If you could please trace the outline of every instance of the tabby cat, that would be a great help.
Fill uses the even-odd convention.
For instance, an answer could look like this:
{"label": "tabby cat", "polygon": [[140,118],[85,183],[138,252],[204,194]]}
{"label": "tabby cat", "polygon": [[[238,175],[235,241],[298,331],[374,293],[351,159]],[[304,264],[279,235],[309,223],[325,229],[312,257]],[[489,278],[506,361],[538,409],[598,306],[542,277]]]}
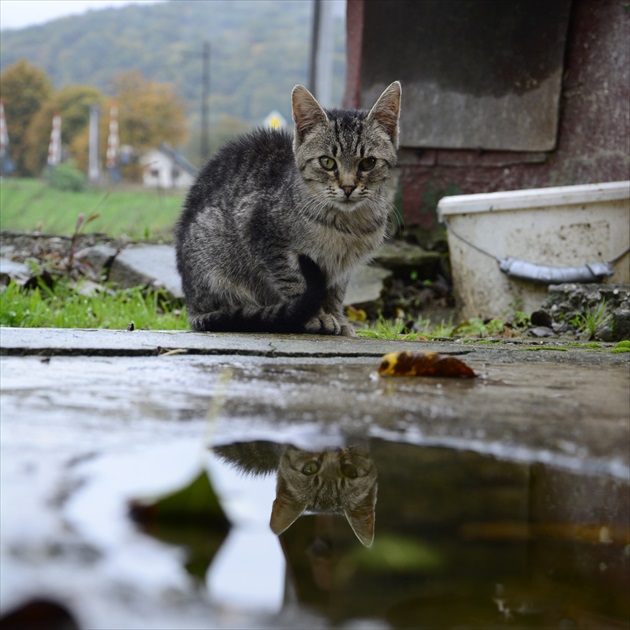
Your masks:
{"label": "tabby cat", "polygon": [[215,454],[248,473],[264,474],[277,470],[276,498],[273,503],[270,524],[272,531],[279,535],[291,526],[295,520],[305,512],[326,513],[343,513],[355,534],[363,545],[371,546],[374,536],[375,510],[377,491],[377,474],[375,466],[366,449],[358,446],[351,446],[341,449],[312,452],[299,449],[290,445],[285,446],[268,442],[251,442],[234,444],[213,448]]}
{"label": "tabby cat", "polygon": [[356,265],[368,259],[384,240],[390,207],[388,176],[397,159],[401,85],[396,81],[386,88],[371,110],[324,110],[304,86],[296,86],[292,93],[292,108],[295,127],[293,138],[284,131],[258,130],[227,144],[202,170],[186,199],[176,229],[177,268],[180,273],[191,326],[196,331],[291,332],[352,335],[354,331],[345,318],[343,302],[350,274]]}

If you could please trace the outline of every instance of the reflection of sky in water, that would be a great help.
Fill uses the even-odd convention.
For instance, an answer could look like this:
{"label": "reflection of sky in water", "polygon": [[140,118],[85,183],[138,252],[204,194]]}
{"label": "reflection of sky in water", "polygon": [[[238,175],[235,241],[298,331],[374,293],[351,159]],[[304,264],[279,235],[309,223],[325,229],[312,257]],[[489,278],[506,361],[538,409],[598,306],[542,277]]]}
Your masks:
{"label": "reflection of sky in water", "polygon": [[236,605],[240,609],[252,609],[278,612],[282,609],[285,575],[285,562],[278,538],[269,529],[269,518],[272,504],[275,497],[276,475],[258,476],[247,476],[210,454],[208,460],[208,467],[213,486],[220,498],[227,517],[234,526],[218,552],[209,569],[207,580],[211,601],[220,606]]}
{"label": "reflection of sky in water", "polygon": [[247,476],[202,449],[199,441],[186,440],[168,445],[135,449],[90,461],[79,467],[81,476],[89,482],[68,501],[66,513],[72,525],[104,552],[106,572],[117,579],[131,579],[147,588],[185,588],[182,581],[187,579],[182,567],[182,556],[179,550],[138,532],[127,514],[127,502],[132,499],[162,495],[187,484],[196,474],[201,466],[208,467],[212,484],[233,527],[211,564],[206,580],[211,601],[219,608],[276,612],[282,608],[286,565],[278,539],[269,528],[270,511],[275,495],[275,475],[261,476]]}
{"label": "reflection of sky in water", "polygon": [[[191,579],[184,568],[185,556],[182,549],[141,533],[127,516],[127,500],[163,495],[186,485],[202,469],[206,469],[232,526],[213,559],[205,577],[207,597],[218,615],[229,620],[283,613],[291,602],[333,618],[359,619],[366,615],[378,619],[396,613],[405,621],[420,619],[450,628],[472,615],[497,624],[504,608],[511,615],[520,615],[524,627],[546,627],[547,618],[538,619],[529,605],[534,602],[544,614],[555,615],[558,608],[548,597],[557,598],[561,608],[574,606],[590,615],[606,614],[621,620],[627,598],[627,483],[622,480],[581,476],[536,464],[511,463],[463,451],[417,447],[377,440],[370,441],[370,453],[379,472],[379,508],[374,548],[362,549],[347,525],[334,532],[321,527],[328,521],[298,520],[279,541],[268,525],[276,490],[276,475],[246,474],[202,447],[201,440],[183,440],[160,445],[124,446],[116,453],[83,461],[74,467],[74,480],[85,482],[65,503],[64,514],[75,533],[100,552],[98,569],[81,578],[82,590],[98,589],[100,584],[133,584],[136,590],[156,594],[156,601],[173,590],[190,593]],[[314,554],[313,540],[332,540],[332,553]],[[505,597],[494,594],[498,585],[507,581]],[[438,595],[441,588],[450,595],[448,604]]]}
{"label": "reflection of sky in water", "polygon": [[86,483],[66,503],[65,515],[72,526],[84,539],[103,553],[102,570],[111,577],[122,582],[129,580],[145,589],[185,588],[189,578],[182,566],[182,553],[177,548],[166,545],[140,532],[128,516],[128,500],[162,495],[182,487],[194,478],[202,463],[200,443],[196,440],[182,440],[166,445],[138,447],[126,447],[115,453],[79,464],[76,469],[78,479]]}

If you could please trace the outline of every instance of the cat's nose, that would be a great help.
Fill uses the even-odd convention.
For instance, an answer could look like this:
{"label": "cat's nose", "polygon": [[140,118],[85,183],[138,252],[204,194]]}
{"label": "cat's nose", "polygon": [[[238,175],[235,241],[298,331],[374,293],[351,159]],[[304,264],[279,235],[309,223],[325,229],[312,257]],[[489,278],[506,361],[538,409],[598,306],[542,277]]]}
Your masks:
{"label": "cat's nose", "polygon": [[345,194],[347,198],[349,198],[352,192],[355,190],[356,186],[352,185],[343,185],[345,186],[341,186],[341,187]]}

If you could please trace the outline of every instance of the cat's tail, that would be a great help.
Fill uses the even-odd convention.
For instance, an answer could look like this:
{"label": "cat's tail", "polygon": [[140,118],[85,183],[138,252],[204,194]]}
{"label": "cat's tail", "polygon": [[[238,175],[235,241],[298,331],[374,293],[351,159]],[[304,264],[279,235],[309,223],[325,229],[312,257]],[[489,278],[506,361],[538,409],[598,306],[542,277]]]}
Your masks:
{"label": "cat's tail", "polygon": [[307,255],[299,255],[298,260],[300,269],[306,283],[306,290],[295,299],[268,306],[243,306],[190,316],[191,327],[197,331],[220,332],[258,332],[281,333],[303,333],[307,322],[318,313],[324,302],[327,290],[327,279],[322,269]]}

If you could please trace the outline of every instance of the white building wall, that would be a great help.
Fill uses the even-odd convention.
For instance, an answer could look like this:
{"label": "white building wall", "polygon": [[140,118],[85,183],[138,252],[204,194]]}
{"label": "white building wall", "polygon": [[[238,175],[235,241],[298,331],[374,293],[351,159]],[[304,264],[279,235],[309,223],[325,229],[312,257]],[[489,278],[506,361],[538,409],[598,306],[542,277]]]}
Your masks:
{"label": "white building wall", "polygon": [[166,155],[160,151],[156,150],[150,151],[141,158],[141,163],[143,167],[143,183],[146,187],[175,188],[187,188],[191,186],[194,181],[194,177],[176,164]]}

